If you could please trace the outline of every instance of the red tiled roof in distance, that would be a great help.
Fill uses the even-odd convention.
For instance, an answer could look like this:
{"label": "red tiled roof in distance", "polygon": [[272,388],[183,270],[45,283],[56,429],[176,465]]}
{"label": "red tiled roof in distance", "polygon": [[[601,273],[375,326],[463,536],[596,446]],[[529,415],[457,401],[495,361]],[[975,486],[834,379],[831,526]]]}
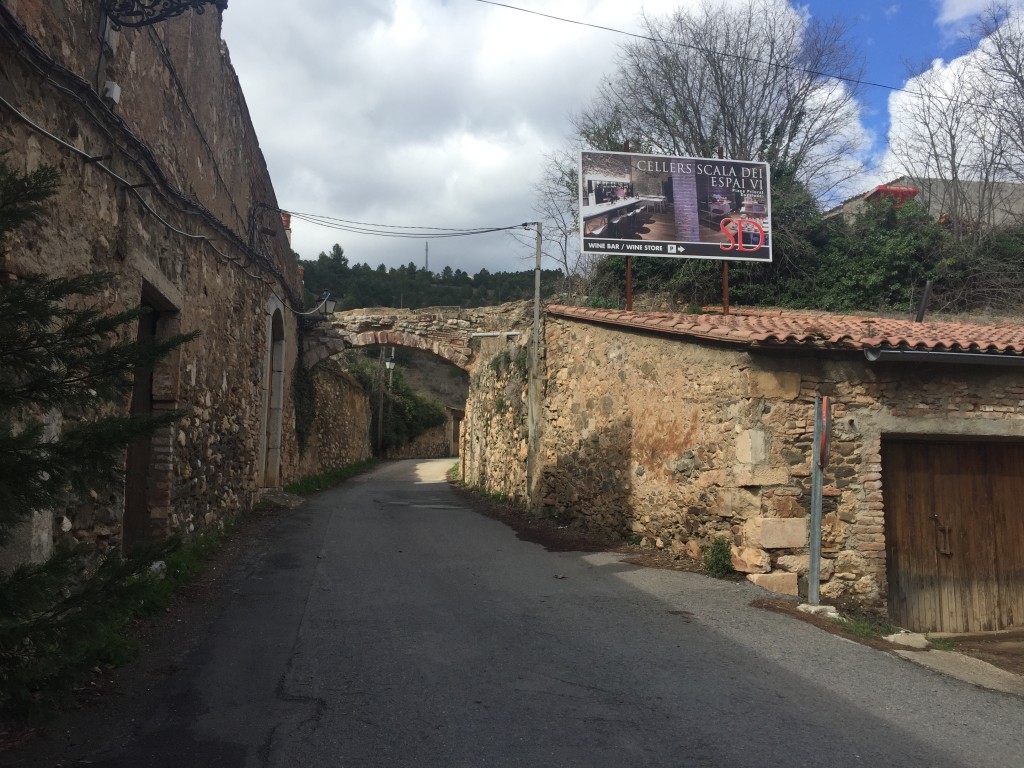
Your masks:
{"label": "red tiled roof in distance", "polygon": [[744,309],[725,315],[706,312],[698,315],[657,312],[632,312],[548,304],[545,311],[550,315],[573,318],[617,326],[645,329],[664,334],[706,339],[752,347],[792,347],[855,351],[870,349],[890,349],[947,352],[968,352],[1007,355],[1024,355],[1024,324],[993,325],[939,321],[914,322],[910,320],[848,315],[840,315],[802,311]]}

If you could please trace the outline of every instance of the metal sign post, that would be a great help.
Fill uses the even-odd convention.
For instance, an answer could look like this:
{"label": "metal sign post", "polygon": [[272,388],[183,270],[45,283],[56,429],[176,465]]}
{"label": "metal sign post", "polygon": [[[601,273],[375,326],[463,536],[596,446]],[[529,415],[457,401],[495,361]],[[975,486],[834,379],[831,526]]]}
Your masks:
{"label": "metal sign post", "polygon": [[828,397],[816,396],[814,412],[814,436],[811,460],[812,476],[812,491],[809,539],[808,599],[809,605],[818,605],[820,600],[820,575],[823,492],[823,469],[828,460],[831,432],[831,403]]}

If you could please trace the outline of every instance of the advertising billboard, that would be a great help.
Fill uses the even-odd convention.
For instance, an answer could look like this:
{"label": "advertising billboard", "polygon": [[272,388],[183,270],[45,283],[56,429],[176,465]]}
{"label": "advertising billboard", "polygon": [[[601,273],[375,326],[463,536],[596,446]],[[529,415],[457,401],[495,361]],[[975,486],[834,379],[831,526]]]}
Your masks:
{"label": "advertising billboard", "polygon": [[760,162],[662,156],[631,153],[582,151],[580,163],[580,223],[582,252],[590,254],[618,254],[676,258],[722,259],[771,262],[771,220],[768,164]]}

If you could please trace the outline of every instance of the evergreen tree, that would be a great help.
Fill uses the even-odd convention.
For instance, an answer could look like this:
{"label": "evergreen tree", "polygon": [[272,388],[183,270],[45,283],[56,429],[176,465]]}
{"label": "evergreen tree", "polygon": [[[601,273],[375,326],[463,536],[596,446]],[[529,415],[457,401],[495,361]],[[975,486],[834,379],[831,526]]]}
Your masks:
{"label": "evergreen tree", "polygon": [[[8,540],[13,529],[35,510],[60,508],[77,494],[117,477],[123,449],[133,441],[181,418],[178,412],[143,417],[121,415],[136,372],[148,370],[169,351],[195,337],[196,333],[136,342],[132,325],[148,310],[144,307],[108,315],[89,305],[89,300],[111,282],[111,276],[102,272],[64,278],[29,276],[0,285],[0,546]],[[50,168],[20,175],[0,159],[0,244],[13,229],[42,216],[44,203],[56,190],[56,176]]]}
{"label": "evergreen tree", "polygon": [[[27,277],[0,284],[0,545],[8,541],[13,530],[35,510],[60,510],[74,503],[76,495],[118,478],[125,446],[180,418],[178,413],[138,417],[122,416],[136,374],[148,371],[167,352],[194,337],[190,334],[142,342],[135,341],[134,325],[145,308],[108,315],[88,304],[111,281],[111,276],[97,273],[65,278]],[[153,558],[169,560],[181,551],[179,542],[173,540],[158,547],[144,547],[130,557],[90,557],[86,546],[60,550],[45,563],[24,565],[0,576],[0,715],[23,717],[49,708],[71,693],[97,666],[125,661],[132,649],[130,618],[167,600],[181,569],[170,563],[166,580],[159,581],[148,568]],[[12,171],[0,154],[0,247],[13,230],[43,216],[44,204],[57,189],[57,174],[47,167],[25,175]]]}

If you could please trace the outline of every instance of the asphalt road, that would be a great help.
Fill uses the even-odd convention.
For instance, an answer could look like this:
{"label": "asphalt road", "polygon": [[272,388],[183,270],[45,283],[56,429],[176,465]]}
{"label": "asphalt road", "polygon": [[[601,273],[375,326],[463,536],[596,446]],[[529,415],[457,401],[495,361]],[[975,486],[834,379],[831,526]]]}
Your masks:
{"label": "asphalt road", "polygon": [[228,593],[209,630],[177,671],[166,678],[126,735],[80,756],[94,765],[132,768],[198,766],[405,766],[451,768],[458,766],[901,766],[1024,766],[1024,699],[975,688],[781,615],[749,607],[750,600],[765,594],[751,585],[623,564],[612,554],[553,553],[519,539],[505,526],[473,511],[442,480],[451,461],[390,463],[281,515],[230,575]]}

